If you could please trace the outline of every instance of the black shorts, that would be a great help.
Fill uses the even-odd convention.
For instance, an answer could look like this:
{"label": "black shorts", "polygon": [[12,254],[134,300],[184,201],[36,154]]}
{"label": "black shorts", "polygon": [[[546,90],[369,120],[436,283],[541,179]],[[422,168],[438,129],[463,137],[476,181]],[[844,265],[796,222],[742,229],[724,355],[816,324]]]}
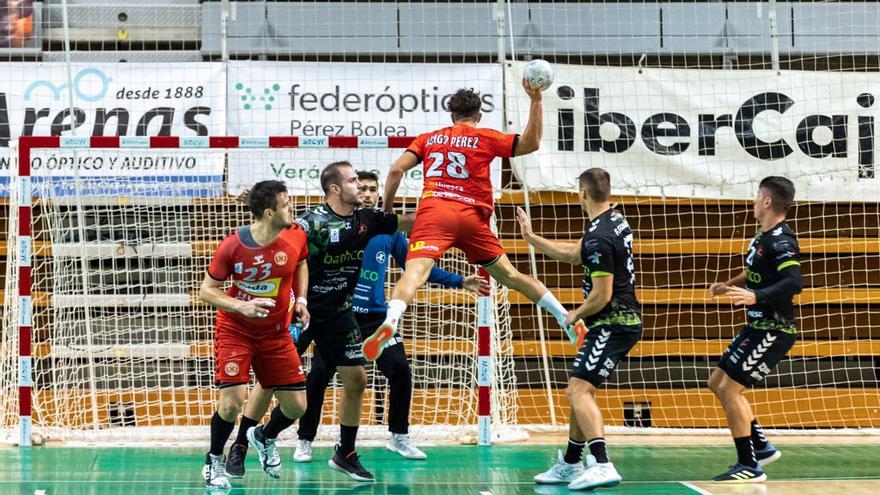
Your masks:
{"label": "black shorts", "polygon": [[[384,322],[387,314],[388,313],[357,313],[355,314],[358,326],[359,326],[362,338],[365,339],[373,335]],[[386,345],[386,349],[395,345],[402,345],[403,341],[399,332],[390,339]]]}
{"label": "black shorts", "polygon": [[780,360],[785,357],[796,341],[796,334],[788,333],[775,330],[760,330],[747,327],[735,337],[719,361],[717,367],[724,371],[730,378],[747,387],[753,386],[767,376]]}
{"label": "black shorts", "polygon": [[350,311],[344,311],[335,314],[331,319],[318,319],[312,318],[308,329],[299,340],[303,342],[307,339],[313,340],[315,344],[314,353],[319,354],[328,368],[333,368],[339,366],[355,366],[367,364],[361,348],[363,341],[354,313]]}
{"label": "black shorts", "polygon": [[598,387],[608,378],[619,362],[623,359],[639,340],[642,334],[642,325],[632,326],[605,325],[591,328],[577,354],[572,366],[571,376],[584,380]]}

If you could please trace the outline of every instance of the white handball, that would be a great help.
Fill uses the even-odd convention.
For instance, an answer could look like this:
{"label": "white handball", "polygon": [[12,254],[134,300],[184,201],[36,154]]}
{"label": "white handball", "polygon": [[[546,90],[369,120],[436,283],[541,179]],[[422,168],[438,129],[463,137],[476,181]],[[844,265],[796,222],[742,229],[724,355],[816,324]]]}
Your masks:
{"label": "white handball", "polygon": [[523,69],[523,76],[527,81],[539,85],[542,91],[546,90],[553,84],[554,78],[554,73],[552,67],[547,61],[540,59],[536,59],[529,62]]}

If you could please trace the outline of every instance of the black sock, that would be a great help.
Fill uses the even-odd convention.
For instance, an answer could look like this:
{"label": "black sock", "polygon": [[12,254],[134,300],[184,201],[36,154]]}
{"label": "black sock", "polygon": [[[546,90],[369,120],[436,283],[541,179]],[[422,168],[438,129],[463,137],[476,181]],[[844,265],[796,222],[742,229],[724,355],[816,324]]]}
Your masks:
{"label": "black sock", "polygon": [[607,454],[606,443],[603,437],[591,439],[588,442],[590,452],[596,459],[596,463],[608,463],[609,459]]}
{"label": "black sock", "polygon": [[765,449],[769,443],[766,438],[761,427],[755,418],[751,423],[751,439],[755,450],[757,451]]}
{"label": "black sock", "polygon": [[750,436],[734,438],[735,445],[737,450],[738,459],[738,463],[754,468],[758,466],[755,456],[752,441]]}
{"label": "black sock", "polygon": [[295,421],[295,419],[291,419],[285,416],[282,411],[280,406],[277,406],[271,413],[269,422],[264,425],[262,429],[262,434],[266,439],[273,440],[280,434],[280,432],[292,425]]}
{"label": "black sock", "polygon": [[348,426],[340,424],[340,439],[341,437],[340,445],[336,452],[341,456],[345,457],[350,453],[355,451],[355,442],[359,426]]}
{"label": "black sock", "polygon": [[223,454],[225,444],[233,430],[236,423],[225,421],[216,411],[211,419],[211,437],[210,454],[217,456]]}
{"label": "black sock", "polygon": [[239,426],[238,432],[236,438],[233,443],[235,445],[243,445],[247,449],[248,445],[247,434],[247,430],[251,427],[255,427],[259,424],[258,420],[251,419],[244,415],[242,415]]}
{"label": "black sock", "polygon": [[574,464],[581,461],[584,448],[586,443],[576,441],[569,437],[567,448],[564,457],[564,461],[569,464]]}

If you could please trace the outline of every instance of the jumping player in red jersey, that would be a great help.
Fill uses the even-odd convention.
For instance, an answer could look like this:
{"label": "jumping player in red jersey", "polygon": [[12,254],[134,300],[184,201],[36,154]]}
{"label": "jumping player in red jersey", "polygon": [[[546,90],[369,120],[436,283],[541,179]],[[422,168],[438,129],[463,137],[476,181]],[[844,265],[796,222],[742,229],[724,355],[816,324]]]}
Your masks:
{"label": "jumping player in red jersey", "polygon": [[[253,431],[249,432],[249,439],[259,452],[261,468],[274,479],[280,476],[280,458],[274,444],[278,434],[303,414],[306,408],[305,379],[299,356],[287,330],[293,317],[302,324],[308,324],[309,314],[304,300],[308,286],[307,247],[305,231],[294,223],[286,187],[281,181],[262,181],[253,186],[247,204],[255,219],[251,225],[239,227],[220,244],[201,285],[200,299],[218,308],[214,336],[215,380],[220,392],[218,407],[211,420],[211,446],[206,458],[203,474],[207,488],[230,488],[223,451],[244,402],[251,368],[263,389],[272,389],[279,403],[259,438],[253,439]],[[221,288],[230,277],[233,285],[225,292]]]}
{"label": "jumping player in red jersey", "polygon": [[386,211],[392,212],[396,193],[404,173],[423,161],[424,190],[417,212],[404,274],[394,287],[385,322],[363,345],[364,356],[369,360],[377,360],[385,345],[396,333],[399,320],[418,289],[425,283],[434,264],[451,247],[457,247],[465,253],[469,262],[482,265],[490,275],[503,285],[518,291],[552,314],[572,339],[571,331],[565,323],[566,309],[541,282],[516,270],[505,254],[489,223],[494,209],[493,190],[490,178],[490,164],[497,157],[505,158],[524,155],[535,151],[539,148],[543,130],[541,87],[523,80],[522,84],[531,101],[528,122],[522,136],[477,127],[481,117],[481,98],[471,89],[459,89],[447,102],[454,125],[420,135],[396,161],[389,172],[384,195]]}

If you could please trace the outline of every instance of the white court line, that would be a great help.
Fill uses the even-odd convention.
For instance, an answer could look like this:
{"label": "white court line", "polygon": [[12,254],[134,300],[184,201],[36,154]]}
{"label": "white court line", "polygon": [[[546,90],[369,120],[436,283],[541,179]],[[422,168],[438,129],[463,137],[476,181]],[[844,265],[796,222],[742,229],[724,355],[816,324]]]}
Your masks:
{"label": "white court line", "polygon": [[697,487],[697,486],[690,482],[686,482],[682,481],[681,484],[686,487],[702,495],[712,495],[712,493],[704,489]]}
{"label": "white court line", "polygon": [[481,490],[480,495],[491,495],[493,494],[489,491],[482,491]]}

